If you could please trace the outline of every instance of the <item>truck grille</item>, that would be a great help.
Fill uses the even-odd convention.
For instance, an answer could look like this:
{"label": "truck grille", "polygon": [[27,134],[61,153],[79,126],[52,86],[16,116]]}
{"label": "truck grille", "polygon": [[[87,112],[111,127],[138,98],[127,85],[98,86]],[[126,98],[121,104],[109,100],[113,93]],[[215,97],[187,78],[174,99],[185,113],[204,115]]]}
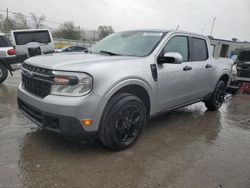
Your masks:
{"label": "truck grille", "polygon": [[33,120],[35,120],[36,123],[40,126],[42,126],[43,122],[43,116],[41,112],[34,108],[26,104],[19,99],[18,100],[18,105],[21,110]]}
{"label": "truck grille", "polygon": [[25,64],[24,63],[23,68],[24,68],[22,72],[22,83],[25,89],[26,90],[31,93],[39,97],[43,98],[50,94],[51,87],[52,83],[51,78],[52,74],[49,74],[53,71],[46,69]]}
{"label": "truck grille", "polygon": [[242,70],[238,71],[238,76],[241,77],[250,78],[250,69],[246,70],[248,69],[244,70]]}

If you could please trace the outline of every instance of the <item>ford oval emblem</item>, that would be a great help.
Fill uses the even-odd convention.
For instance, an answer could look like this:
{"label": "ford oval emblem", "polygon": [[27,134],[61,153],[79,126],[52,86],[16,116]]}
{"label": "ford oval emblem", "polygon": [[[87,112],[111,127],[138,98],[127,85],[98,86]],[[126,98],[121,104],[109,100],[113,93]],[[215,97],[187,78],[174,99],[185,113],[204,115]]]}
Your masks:
{"label": "ford oval emblem", "polygon": [[32,78],[33,77],[33,73],[29,71],[26,71],[26,75],[28,78]]}

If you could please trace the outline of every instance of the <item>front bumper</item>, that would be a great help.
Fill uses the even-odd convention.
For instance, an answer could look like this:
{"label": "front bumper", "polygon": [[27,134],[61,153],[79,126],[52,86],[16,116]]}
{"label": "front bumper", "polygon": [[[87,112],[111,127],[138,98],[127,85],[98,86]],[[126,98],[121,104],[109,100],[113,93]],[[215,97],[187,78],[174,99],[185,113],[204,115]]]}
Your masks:
{"label": "front bumper", "polygon": [[[92,138],[96,135],[98,131],[99,123],[101,117],[101,113],[98,113],[98,109],[101,99],[99,96],[92,93],[87,96],[79,97],[67,97],[63,96],[49,95],[44,98],[40,98],[33,95],[27,92],[20,83],[18,87],[18,105],[20,110],[31,120],[40,127],[46,129],[59,133],[69,138],[73,138],[79,140],[83,140]],[[84,119],[92,119],[94,123],[90,126],[83,126],[81,122]]]}
{"label": "front bumper", "polygon": [[20,111],[22,111],[24,115],[28,118],[33,122],[39,126],[39,128],[44,129],[58,133],[64,136],[69,139],[77,141],[90,140],[92,140],[98,137],[97,131],[92,132],[88,132],[83,129],[82,125],[79,121],[79,120],[73,117],[65,116],[44,112],[25,103],[20,99],[18,97],[18,104]]}

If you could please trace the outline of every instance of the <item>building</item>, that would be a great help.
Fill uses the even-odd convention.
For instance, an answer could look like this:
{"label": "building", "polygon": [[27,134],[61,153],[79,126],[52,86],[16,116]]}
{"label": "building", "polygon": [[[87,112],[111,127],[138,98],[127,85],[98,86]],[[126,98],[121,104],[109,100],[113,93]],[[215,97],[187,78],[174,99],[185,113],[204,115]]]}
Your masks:
{"label": "building", "polygon": [[243,48],[250,48],[250,42],[244,41],[246,42],[240,42],[236,39],[234,38],[231,40],[227,40],[212,38],[214,37],[209,36],[210,41],[212,49],[213,55],[215,57],[229,57],[229,58],[233,55],[237,54],[238,51]]}

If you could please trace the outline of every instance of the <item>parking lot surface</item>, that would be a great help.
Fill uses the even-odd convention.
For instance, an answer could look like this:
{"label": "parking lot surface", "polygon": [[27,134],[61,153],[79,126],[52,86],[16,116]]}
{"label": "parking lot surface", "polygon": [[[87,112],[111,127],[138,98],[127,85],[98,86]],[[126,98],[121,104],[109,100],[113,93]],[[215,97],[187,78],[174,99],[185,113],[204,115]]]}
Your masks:
{"label": "parking lot surface", "polygon": [[79,144],[70,142],[58,135],[39,129],[19,112],[16,103],[16,87],[20,80],[20,72],[16,72],[14,77],[9,77],[7,81],[0,86],[0,187],[117,187],[217,187],[250,188],[250,95],[239,95],[226,100],[219,112],[208,112],[202,103],[195,104],[172,112],[165,113],[149,121],[142,135],[134,146],[124,151],[114,152],[107,149],[102,145],[85,143]]}

